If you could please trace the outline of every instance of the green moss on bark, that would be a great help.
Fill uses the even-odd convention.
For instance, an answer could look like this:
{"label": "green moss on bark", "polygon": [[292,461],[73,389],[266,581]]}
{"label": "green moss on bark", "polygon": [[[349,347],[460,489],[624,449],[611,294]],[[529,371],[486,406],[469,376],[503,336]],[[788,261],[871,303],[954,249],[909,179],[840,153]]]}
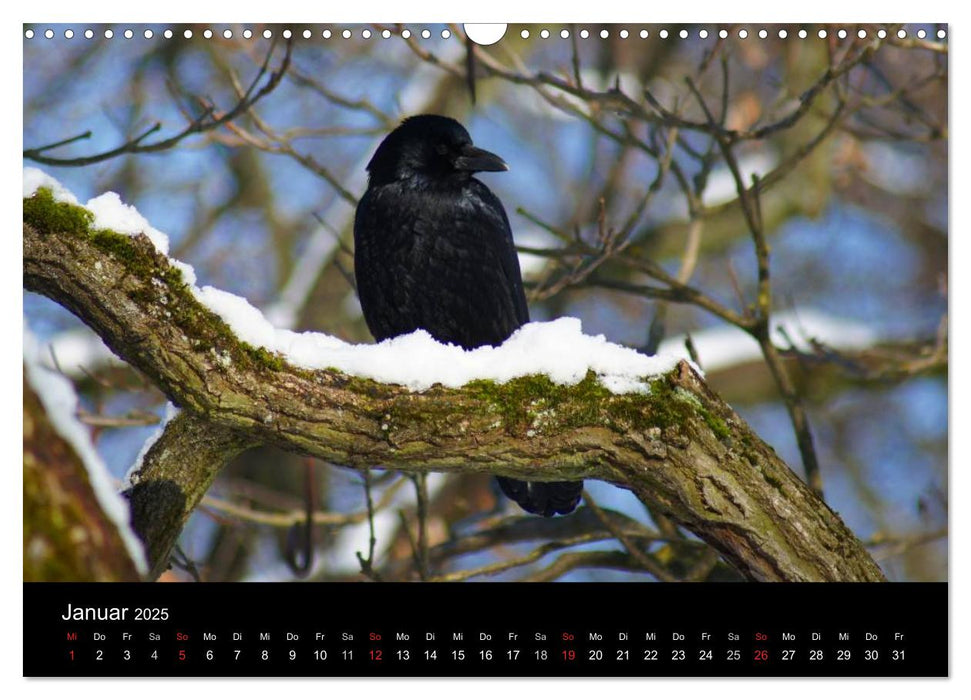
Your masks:
{"label": "green moss on bark", "polygon": [[275,372],[288,367],[280,355],[238,340],[229,326],[217,315],[201,305],[185,282],[180,270],[172,265],[167,257],[155,250],[146,240],[105,229],[92,229],[94,215],[83,207],[55,200],[50,188],[39,188],[32,196],[23,199],[24,221],[42,233],[67,233],[88,238],[98,249],[123,266],[127,273],[139,281],[128,294],[133,300],[156,307],[191,337],[195,350],[216,352],[219,366],[228,367],[235,363],[243,369],[257,368]]}
{"label": "green moss on bark", "polygon": [[51,189],[42,187],[37,190],[32,197],[23,198],[23,220],[38,230],[45,233],[60,232],[83,234],[87,233],[94,218],[93,213],[82,207],[63,202],[55,201]]}
{"label": "green moss on bark", "polygon": [[[574,385],[558,385],[544,375],[533,375],[514,379],[502,384],[486,380],[474,381],[464,387],[473,397],[488,403],[507,431],[514,434],[540,433],[546,421],[555,424],[558,429],[600,424],[612,429],[642,431],[652,428],[667,429],[684,427],[696,414],[699,401],[682,390],[675,391],[666,377],[649,380],[649,392],[643,393],[615,394],[605,387],[593,371],[589,371],[582,381]],[[727,425],[720,419],[709,414],[705,419],[721,437],[728,434]]]}

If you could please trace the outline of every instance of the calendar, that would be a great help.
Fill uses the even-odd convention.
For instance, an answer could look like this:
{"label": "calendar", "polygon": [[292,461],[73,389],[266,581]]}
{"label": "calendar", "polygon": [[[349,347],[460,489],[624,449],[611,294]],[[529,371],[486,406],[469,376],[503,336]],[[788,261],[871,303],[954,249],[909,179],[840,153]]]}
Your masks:
{"label": "calendar", "polygon": [[949,25],[938,23],[370,23],[78,23],[25,23],[23,34],[24,671],[28,677],[944,677],[949,675]]}
{"label": "calendar", "polygon": [[[633,676],[656,677],[735,676],[947,676],[946,585],[836,586],[805,585],[755,586],[721,584],[713,587],[615,584],[425,586],[405,583],[388,586],[302,585],[292,592],[264,584],[153,587],[36,584],[25,587],[25,598],[36,615],[26,634],[25,674],[30,675],[106,676],[213,676]],[[922,601],[919,609],[901,604],[916,596]]]}

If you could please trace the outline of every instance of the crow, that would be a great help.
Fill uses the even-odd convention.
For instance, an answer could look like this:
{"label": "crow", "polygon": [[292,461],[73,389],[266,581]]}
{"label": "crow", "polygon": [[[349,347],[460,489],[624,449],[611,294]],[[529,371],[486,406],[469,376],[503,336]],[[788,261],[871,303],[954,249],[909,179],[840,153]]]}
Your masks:
{"label": "crow", "polygon": [[[508,170],[506,163],[496,155],[474,146],[466,129],[454,119],[434,114],[408,117],[381,142],[368,165],[369,184],[357,207],[354,228],[356,282],[365,321],[377,341],[423,329],[438,341],[469,349],[500,344],[530,319],[510,224],[500,200],[473,174]],[[581,496],[582,482],[525,482],[497,476],[502,491],[527,511],[548,517],[573,511]]]}

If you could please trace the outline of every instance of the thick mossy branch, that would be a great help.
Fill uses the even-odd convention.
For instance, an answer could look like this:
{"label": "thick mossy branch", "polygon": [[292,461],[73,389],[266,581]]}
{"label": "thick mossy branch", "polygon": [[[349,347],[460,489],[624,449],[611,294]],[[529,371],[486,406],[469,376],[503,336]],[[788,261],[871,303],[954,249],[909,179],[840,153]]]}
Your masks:
{"label": "thick mossy branch", "polygon": [[[421,393],[329,370],[313,371],[292,367],[283,358],[240,341],[220,318],[197,302],[175,267],[143,236],[130,237],[86,228],[79,208],[56,202],[43,191],[24,201],[24,286],[63,304],[95,330],[116,353],[149,376],[178,405],[232,439],[229,443],[271,444],[348,467],[384,467],[407,471],[479,471],[533,480],[601,479],[628,489],[714,546],[746,576],[761,580],[883,580],[882,573],[850,531],[701,379],[686,363],[652,381],[649,394],[614,395],[591,374],[575,386],[560,386],[541,376],[522,377],[503,384],[478,380],[461,389],[432,388]],[[199,494],[212,478],[209,473],[180,475],[182,494]],[[182,523],[186,502],[172,521]]]}
{"label": "thick mossy branch", "polygon": [[245,435],[213,424],[191,412],[183,411],[167,424],[162,434],[147,451],[139,469],[131,475],[131,486],[125,493],[130,502],[134,529],[145,543],[151,579],[157,578],[167,567],[170,554],[188,518],[198,505],[221,469],[245,449],[255,443]]}
{"label": "thick mossy branch", "polygon": [[40,399],[25,378],[23,384],[23,581],[138,581],[140,576],[116,526],[104,511],[91,484],[86,467],[72,446],[57,430],[47,414]]}

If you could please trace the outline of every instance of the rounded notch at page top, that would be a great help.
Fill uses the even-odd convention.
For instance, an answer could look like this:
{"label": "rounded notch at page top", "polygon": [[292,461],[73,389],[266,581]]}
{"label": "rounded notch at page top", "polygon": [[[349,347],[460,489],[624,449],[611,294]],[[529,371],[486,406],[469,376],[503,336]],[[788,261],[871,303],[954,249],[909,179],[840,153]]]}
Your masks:
{"label": "rounded notch at page top", "polygon": [[468,38],[477,44],[485,46],[494,44],[501,40],[505,33],[507,28],[507,24],[499,24],[478,23],[474,24],[464,24],[463,28]]}

